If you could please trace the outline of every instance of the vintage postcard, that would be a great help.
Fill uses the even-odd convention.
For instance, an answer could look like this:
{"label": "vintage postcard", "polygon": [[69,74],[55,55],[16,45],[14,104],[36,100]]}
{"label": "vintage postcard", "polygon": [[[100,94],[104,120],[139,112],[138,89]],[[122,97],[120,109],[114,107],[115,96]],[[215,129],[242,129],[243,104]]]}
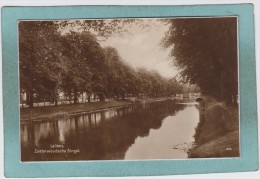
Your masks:
{"label": "vintage postcard", "polygon": [[[48,166],[45,170],[51,172],[45,176],[67,176],[62,174],[52,173],[54,166],[67,167],[72,165],[76,172],[81,170],[78,166],[82,165],[87,168],[84,174],[88,176],[154,175],[184,173],[185,166],[194,166],[193,173],[206,173],[205,167],[210,161],[213,165],[208,172],[225,172],[230,165],[229,171],[255,170],[257,159],[252,159],[250,155],[258,156],[257,145],[256,107],[251,108],[253,104],[247,101],[256,102],[255,85],[254,35],[245,31],[253,32],[252,5],[245,4],[241,6],[236,5],[210,6],[173,6],[169,8],[161,6],[112,6],[44,7],[4,8],[3,34],[4,70],[9,69],[3,77],[13,81],[15,86],[4,80],[4,92],[10,89],[15,90],[14,96],[4,96],[6,135],[5,147],[15,145],[15,158],[8,164],[15,163],[19,169],[44,165]],[[154,166],[167,166],[168,170],[157,173],[145,170]],[[6,34],[12,34],[12,43],[17,45],[12,49],[14,56],[7,48],[8,44]],[[58,12],[65,15],[54,15],[46,17],[42,14],[45,10],[51,13]],[[166,11],[164,15],[158,17],[150,10]],[[123,174],[119,171],[110,172],[112,166],[121,166]],[[140,8],[147,13],[133,16]],[[239,168],[238,162],[244,162],[249,167]],[[250,138],[251,148],[245,144],[246,138]],[[9,24],[14,28],[10,32],[6,29]],[[101,172],[98,170],[102,165],[107,168]],[[208,14],[206,8],[212,8],[212,14]],[[17,17],[7,16],[16,11]],[[10,117],[15,128],[10,127]],[[40,176],[36,169],[33,176]],[[80,176],[71,170],[73,176]],[[198,13],[190,14],[190,9]],[[136,169],[130,174],[131,167]],[[74,13],[67,14],[66,9]],[[245,52],[245,43],[249,50]],[[179,170],[171,171],[177,166]],[[31,176],[26,173],[20,176]],[[33,16],[37,10],[39,15]],[[7,108],[11,103],[15,106]],[[15,66],[8,66],[12,62]],[[9,112],[17,110],[13,114]],[[11,143],[12,138],[15,142]]]}
{"label": "vintage postcard", "polygon": [[218,17],[194,18],[149,18],[85,20],[33,21],[18,21],[19,35],[20,119],[21,161],[84,160],[116,160],[149,159],[172,159],[230,157],[239,157],[238,72],[237,17]]}

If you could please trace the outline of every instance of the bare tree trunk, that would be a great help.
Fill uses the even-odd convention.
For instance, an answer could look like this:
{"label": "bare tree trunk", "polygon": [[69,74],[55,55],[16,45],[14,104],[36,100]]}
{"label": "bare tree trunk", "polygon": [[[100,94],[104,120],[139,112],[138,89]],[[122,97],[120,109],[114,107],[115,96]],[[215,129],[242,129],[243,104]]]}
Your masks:
{"label": "bare tree trunk", "polygon": [[29,105],[30,103],[30,93],[26,92],[26,105]]}
{"label": "bare tree trunk", "polygon": [[33,92],[34,91],[30,90],[29,95],[29,107],[32,108],[33,108]]}
{"label": "bare tree trunk", "polygon": [[74,104],[77,104],[77,99],[78,101],[77,96],[77,89],[75,87],[73,91],[74,95]]}
{"label": "bare tree trunk", "polygon": [[56,107],[58,105],[58,101],[57,97],[58,99],[57,88],[55,85],[54,92],[54,99],[55,105]]}
{"label": "bare tree trunk", "polygon": [[88,103],[92,102],[90,101],[91,99],[90,98],[90,94],[88,94]]}

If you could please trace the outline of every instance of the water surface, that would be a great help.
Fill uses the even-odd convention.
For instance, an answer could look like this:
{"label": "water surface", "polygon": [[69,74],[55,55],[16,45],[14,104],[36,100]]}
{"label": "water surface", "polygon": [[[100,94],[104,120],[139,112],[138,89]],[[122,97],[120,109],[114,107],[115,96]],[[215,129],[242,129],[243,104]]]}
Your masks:
{"label": "water surface", "polygon": [[187,151],[184,149],[194,141],[193,136],[197,125],[199,121],[199,113],[196,104],[175,104],[173,100],[164,101],[149,103],[142,103],[132,106],[123,108],[111,109],[104,111],[94,113],[71,116],[68,118],[57,119],[53,121],[38,122],[23,124],[20,125],[21,137],[21,157],[22,161],[84,160],[111,160],[154,159],[172,159],[187,158]]}

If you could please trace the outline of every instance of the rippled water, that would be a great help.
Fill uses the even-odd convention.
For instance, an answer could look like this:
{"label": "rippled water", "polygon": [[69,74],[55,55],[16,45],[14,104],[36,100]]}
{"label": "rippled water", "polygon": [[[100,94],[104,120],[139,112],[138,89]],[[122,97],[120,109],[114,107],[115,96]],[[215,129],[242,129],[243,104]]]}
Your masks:
{"label": "rippled water", "polygon": [[130,107],[114,109],[110,109],[105,111],[81,115],[71,116],[70,118],[58,119],[53,121],[37,122],[25,124],[21,124],[20,128],[21,136],[21,157],[22,161],[84,160],[114,160],[118,159],[122,160],[143,159],[172,159],[187,158],[186,148],[194,141],[193,136],[197,125],[199,121],[199,113],[196,104],[175,104],[173,100],[150,103],[141,103]]}

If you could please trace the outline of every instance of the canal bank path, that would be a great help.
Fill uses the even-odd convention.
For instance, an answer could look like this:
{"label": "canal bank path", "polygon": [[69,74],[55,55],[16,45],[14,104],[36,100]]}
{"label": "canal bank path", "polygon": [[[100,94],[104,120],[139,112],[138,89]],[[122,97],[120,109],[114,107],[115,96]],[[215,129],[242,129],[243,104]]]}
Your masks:
{"label": "canal bank path", "polygon": [[163,101],[169,99],[171,99],[167,97],[162,97],[158,98],[138,98],[135,102],[127,100],[116,100],[110,101],[96,102],[88,103],[74,104],[54,106],[39,107],[29,108],[20,108],[20,121],[22,122],[37,121],[50,120],[61,117],[66,117],[72,115],[79,114],[96,112],[109,109],[112,108],[117,108],[126,107],[134,104],[139,102],[150,103],[150,102]]}

